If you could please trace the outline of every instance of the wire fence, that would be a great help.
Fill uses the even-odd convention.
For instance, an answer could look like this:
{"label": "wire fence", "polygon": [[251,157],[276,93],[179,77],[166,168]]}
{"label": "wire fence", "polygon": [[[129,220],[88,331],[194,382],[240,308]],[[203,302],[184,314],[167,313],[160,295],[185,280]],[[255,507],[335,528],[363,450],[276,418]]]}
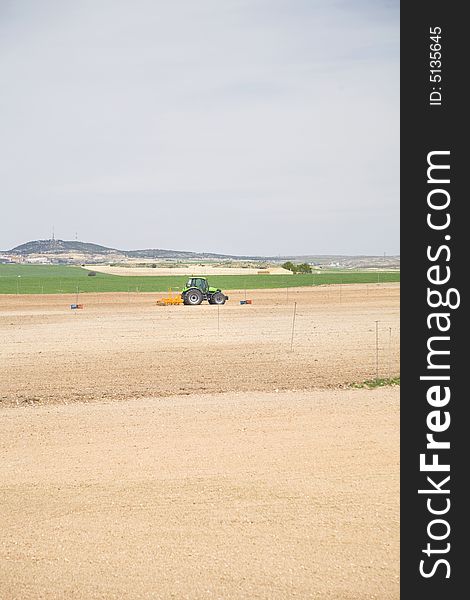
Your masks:
{"label": "wire fence", "polygon": [[[68,305],[77,300],[77,289],[68,295],[45,298],[43,303],[36,297],[10,297],[6,306],[0,297],[0,317],[8,316],[8,334],[1,345],[11,383],[6,393],[18,393],[18,381],[24,382],[25,389],[31,388],[31,365],[38,365],[40,374],[34,384],[34,394],[40,396],[61,395],[66,385],[70,398],[85,386],[92,398],[116,389],[124,397],[128,394],[171,394],[186,390],[186,381],[192,382],[188,389],[206,391],[273,389],[304,389],[359,384],[368,381],[393,379],[400,375],[400,324],[398,310],[398,289],[379,288],[342,290],[340,299],[339,290],[323,287],[309,293],[305,290],[290,290],[287,304],[285,289],[256,292],[251,305],[240,305],[239,300],[245,299],[245,292],[230,293],[230,302],[223,306],[211,306],[206,303],[198,307],[175,306],[156,307],[157,295],[145,296],[138,292],[106,296],[100,293],[78,296],[86,309],[73,312]],[[20,326],[13,327],[15,311]],[[56,381],[54,372],[61,371],[61,378]],[[59,328],[53,325],[58,318]]]}

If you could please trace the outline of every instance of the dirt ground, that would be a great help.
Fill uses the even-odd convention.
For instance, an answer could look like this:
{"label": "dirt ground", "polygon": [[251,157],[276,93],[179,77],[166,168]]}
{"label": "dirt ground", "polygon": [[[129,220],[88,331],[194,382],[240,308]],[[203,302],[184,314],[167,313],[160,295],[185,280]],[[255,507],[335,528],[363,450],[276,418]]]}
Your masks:
{"label": "dirt ground", "polygon": [[[0,356],[3,367],[0,373],[0,403],[7,404],[72,402],[234,391],[296,390],[339,386],[372,378],[393,376],[399,373],[399,284],[314,287],[280,290],[258,290],[246,292],[253,305],[239,305],[245,292],[230,292],[230,301],[219,309],[211,305],[159,307],[154,303],[162,294],[133,293],[81,294],[79,299],[84,305],[84,310],[70,310],[70,304],[76,301],[75,295],[0,296]],[[293,339],[292,330],[294,301],[297,303]],[[379,335],[376,346],[376,321]]]}
{"label": "dirt ground", "polygon": [[85,265],[85,268],[91,270],[108,274],[126,276],[169,276],[182,275],[186,276],[197,275],[251,275],[260,273],[271,274],[292,275],[292,272],[281,267],[270,267],[265,270],[259,268],[245,267],[219,267],[206,264],[199,265],[195,264],[181,267],[160,267],[150,268],[152,267],[122,266],[94,265]]}
{"label": "dirt ground", "polygon": [[117,599],[283,599],[398,599],[398,390],[391,388],[376,390],[322,390],[309,392],[231,393],[102,403],[10,408],[1,412],[0,597],[10,600]]}
{"label": "dirt ground", "polygon": [[[399,373],[399,286],[392,284],[249,292],[253,305],[239,305],[244,292],[230,293],[230,301],[225,307],[157,307],[154,301],[161,295],[139,294],[82,295],[83,311],[69,310],[75,296],[0,296],[0,599],[15,600],[303,599],[332,600],[399,599],[399,388],[351,389],[344,384]],[[293,339],[292,332],[294,301],[297,305]]]}

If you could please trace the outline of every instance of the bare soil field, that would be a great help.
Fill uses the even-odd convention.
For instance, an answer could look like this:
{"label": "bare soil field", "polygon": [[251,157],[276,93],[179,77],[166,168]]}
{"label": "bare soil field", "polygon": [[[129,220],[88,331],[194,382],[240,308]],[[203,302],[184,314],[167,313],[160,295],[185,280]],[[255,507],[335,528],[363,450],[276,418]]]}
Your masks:
{"label": "bare soil field", "polygon": [[332,286],[247,292],[254,304],[240,305],[244,292],[232,292],[226,306],[155,306],[159,294],[81,294],[84,310],[70,310],[75,295],[4,296],[0,297],[0,596],[1,600],[69,600],[252,599],[379,600],[398,599],[399,504],[399,388],[351,389],[345,384],[399,374],[399,284]]}
{"label": "bare soil field", "polygon": [[4,408],[0,422],[0,497],[0,597],[7,600],[240,599],[398,599],[399,485],[398,388],[374,390],[324,390],[297,392],[247,392],[142,399],[118,402]]}
{"label": "bare soil field", "polygon": [[164,267],[135,267],[99,265],[85,265],[85,269],[112,275],[129,276],[166,276],[217,275],[255,275],[259,273],[269,275],[292,275],[292,272],[281,267],[270,267],[264,270],[258,268],[246,267],[219,267],[206,264],[194,264],[187,266],[166,268]]}
{"label": "bare soil field", "polygon": [[[253,305],[240,305],[244,292],[230,293],[230,301],[219,309],[211,305],[159,307],[154,302],[163,294],[81,294],[79,300],[84,303],[84,310],[70,310],[70,304],[76,301],[75,295],[5,295],[0,298],[0,356],[3,367],[0,374],[0,404],[7,404],[72,402],[234,391],[296,390],[338,386],[373,378],[395,376],[399,371],[399,284],[394,284],[314,287],[283,290],[258,290],[247,292]],[[293,341],[292,328],[294,301],[297,305]],[[376,348],[376,320],[379,328],[379,340]]]}

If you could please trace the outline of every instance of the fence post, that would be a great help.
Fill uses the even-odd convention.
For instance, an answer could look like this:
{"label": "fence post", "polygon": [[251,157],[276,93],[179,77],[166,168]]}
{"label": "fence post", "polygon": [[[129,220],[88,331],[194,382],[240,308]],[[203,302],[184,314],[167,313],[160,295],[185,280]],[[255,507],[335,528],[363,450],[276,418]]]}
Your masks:
{"label": "fence post", "polygon": [[292,352],[293,351],[294,333],[295,328],[296,310],[296,306],[297,304],[298,303],[294,302],[294,308],[292,324],[291,341],[290,351]]}
{"label": "fence post", "polygon": [[379,378],[379,330],[378,328],[379,320],[375,321],[376,326],[375,327],[375,332],[376,358],[376,380],[380,379]]}

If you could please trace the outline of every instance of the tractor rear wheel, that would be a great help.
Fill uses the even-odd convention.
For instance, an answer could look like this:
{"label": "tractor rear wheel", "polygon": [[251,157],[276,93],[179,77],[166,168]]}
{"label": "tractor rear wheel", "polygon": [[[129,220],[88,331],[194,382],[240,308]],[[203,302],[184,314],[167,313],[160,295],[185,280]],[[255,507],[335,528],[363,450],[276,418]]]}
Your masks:
{"label": "tractor rear wheel", "polygon": [[225,295],[221,292],[217,292],[212,295],[212,304],[214,304],[221,305],[225,303],[226,299]]}
{"label": "tractor rear wheel", "polygon": [[184,304],[189,305],[200,305],[203,299],[203,295],[202,293],[199,289],[196,288],[188,290],[185,294],[184,299]]}

